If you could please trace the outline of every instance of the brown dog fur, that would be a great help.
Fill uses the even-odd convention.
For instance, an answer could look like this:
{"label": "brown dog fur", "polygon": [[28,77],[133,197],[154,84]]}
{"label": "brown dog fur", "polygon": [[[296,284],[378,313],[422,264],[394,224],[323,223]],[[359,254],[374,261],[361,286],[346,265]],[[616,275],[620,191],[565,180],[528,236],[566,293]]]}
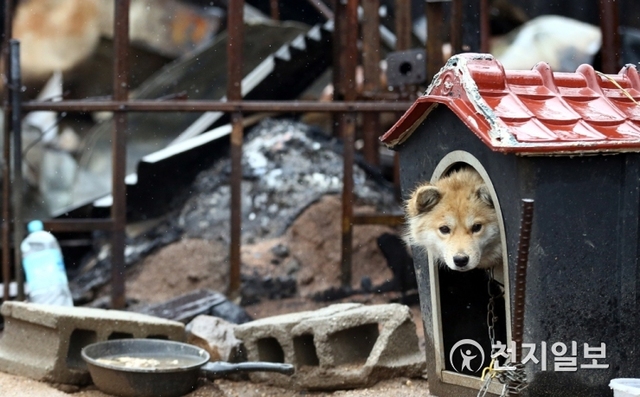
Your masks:
{"label": "brown dog fur", "polygon": [[434,259],[456,271],[466,271],[476,268],[490,268],[502,262],[502,250],[497,215],[489,191],[481,177],[474,169],[463,168],[453,172],[434,183],[424,183],[417,187],[405,204],[408,223],[406,238],[413,247],[423,248],[432,253]]}

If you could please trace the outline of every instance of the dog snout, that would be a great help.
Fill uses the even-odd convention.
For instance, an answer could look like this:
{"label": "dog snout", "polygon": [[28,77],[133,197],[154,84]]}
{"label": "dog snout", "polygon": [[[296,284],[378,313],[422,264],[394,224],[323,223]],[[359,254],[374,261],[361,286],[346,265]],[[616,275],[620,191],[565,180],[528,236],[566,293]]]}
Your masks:
{"label": "dog snout", "polygon": [[469,256],[465,255],[456,255],[453,257],[453,261],[456,266],[461,268],[466,266],[469,262]]}

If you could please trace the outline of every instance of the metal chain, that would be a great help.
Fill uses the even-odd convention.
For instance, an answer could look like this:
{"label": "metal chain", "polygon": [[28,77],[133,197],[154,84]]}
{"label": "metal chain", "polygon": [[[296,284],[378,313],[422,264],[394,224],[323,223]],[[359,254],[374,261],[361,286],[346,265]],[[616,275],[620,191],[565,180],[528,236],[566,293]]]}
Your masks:
{"label": "metal chain", "polygon": [[488,334],[491,345],[491,354],[493,355],[494,351],[495,341],[495,324],[498,318],[495,314],[494,308],[495,306],[495,299],[501,296],[502,294],[494,296],[492,292],[492,283],[491,283],[494,279],[493,268],[487,270],[488,277],[487,290],[489,297],[489,301],[487,307],[487,318]]}
{"label": "metal chain", "polygon": [[505,367],[513,368],[501,372],[496,376],[497,380],[505,386],[500,397],[504,397],[508,395],[519,395],[528,385],[526,374],[523,363],[516,363],[506,362]]}
{"label": "metal chain", "polygon": [[[489,387],[494,379],[503,385],[502,391],[499,397],[506,397],[509,395],[519,395],[528,385],[523,363],[512,363],[509,359],[504,365],[499,368],[495,368],[496,359],[492,359],[491,363],[483,372],[482,378],[483,383],[476,397],[485,397],[488,392]],[[497,295],[492,294],[492,281],[494,281],[493,268],[487,271],[488,277],[488,287],[489,301],[487,307],[487,320],[488,334],[491,345],[491,357],[495,352],[495,324],[498,318],[495,314],[495,299],[501,297],[504,293],[504,291]]]}

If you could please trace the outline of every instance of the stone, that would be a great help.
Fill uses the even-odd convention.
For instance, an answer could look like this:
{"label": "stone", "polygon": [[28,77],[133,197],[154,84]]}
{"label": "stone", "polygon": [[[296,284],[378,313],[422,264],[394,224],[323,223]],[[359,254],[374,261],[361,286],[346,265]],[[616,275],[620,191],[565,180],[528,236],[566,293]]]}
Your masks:
{"label": "stone", "polygon": [[199,315],[186,325],[187,339],[187,343],[195,345],[207,351],[211,356],[210,361],[216,361],[237,362],[242,360],[242,342],[235,337],[234,330],[236,325],[217,317],[206,315]]}

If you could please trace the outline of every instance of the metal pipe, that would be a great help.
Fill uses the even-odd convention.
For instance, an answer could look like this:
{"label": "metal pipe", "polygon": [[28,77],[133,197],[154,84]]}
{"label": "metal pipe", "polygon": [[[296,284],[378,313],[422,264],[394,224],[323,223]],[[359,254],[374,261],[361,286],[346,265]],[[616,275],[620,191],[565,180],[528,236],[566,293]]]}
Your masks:
{"label": "metal pipe", "polygon": [[[379,14],[380,0],[362,0],[363,16],[362,24],[363,52],[362,56],[363,60],[364,80],[363,85],[364,91],[376,95],[380,89],[380,33],[379,29],[380,21]],[[362,125],[364,144],[363,151],[365,160],[370,164],[375,165],[379,165],[379,142],[377,137],[380,133],[380,117],[379,113],[367,113],[363,115]]]}
{"label": "metal pipe", "polygon": [[[242,194],[241,190],[242,176],[242,149],[244,128],[242,122],[242,113],[237,110],[232,113],[231,152],[231,177],[230,252],[230,271],[228,296],[235,297],[239,295],[241,286],[241,249],[242,213],[241,208]],[[227,98],[231,101],[241,101],[242,68],[243,26],[243,16],[244,0],[236,0],[229,3],[228,10],[227,77]]]}
{"label": "metal pipe", "polygon": [[352,256],[353,226],[354,222],[353,217],[353,188],[354,186],[353,173],[355,134],[355,115],[352,113],[345,113],[342,118],[344,128],[343,145],[343,180],[342,203],[342,227],[341,252],[341,283],[343,287],[350,288],[352,277]]}
{"label": "metal pipe", "polygon": [[375,100],[394,101],[398,101],[402,98],[399,94],[391,92],[374,92],[363,90],[359,96],[362,99]]}
{"label": "metal pipe", "polygon": [[489,53],[490,51],[490,9],[489,0],[480,0],[480,17],[480,52],[485,53]]}
{"label": "metal pipe", "polygon": [[272,19],[275,20],[279,20],[280,18],[279,7],[278,0],[270,0],[270,14]]}
{"label": "metal pipe", "polygon": [[[407,51],[411,46],[411,31],[412,27],[411,14],[411,0],[395,0],[395,27],[397,38],[395,51]],[[401,189],[400,186],[399,155],[397,151],[394,154],[393,180],[395,189],[395,195],[399,197]],[[400,86],[400,97],[404,100],[408,100],[411,91],[415,91],[415,87],[411,86]],[[397,114],[398,119],[402,116],[402,111]]]}
{"label": "metal pipe", "polygon": [[394,21],[396,36],[396,42],[395,51],[404,51],[411,48],[411,33],[412,28],[411,11],[411,0],[395,0],[394,17]]}
{"label": "metal pipe", "polygon": [[427,82],[430,82],[439,71],[443,64],[442,47],[444,42],[442,36],[444,24],[443,21],[444,15],[443,4],[439,1],[428,1],[425,5],[425,11],[427,22],[427,38],[426,43],[427,71],[426,69]]}
{"label": "metal pipe", "polygon": [[463,0],[452,0],[450,28],[450,41],[452,49],[452,55],[460,53],[463,51],[463,33],[464,29],[463,22],[464,18],[463,11]]}
{"label": "metal pipe", "polygon": [[4,283],[3,294],[3,301],[9,301],[9,287],[11,276],[11,257],[10,253],[11,245],[10,240],[11,226],[10,222],[11,214],[11,201],[10,203],[11,191],[10,183],[11,175],[11,156],[10,147],[11,143],[10,134],[11,129],[9,121],[11,117],[10,94],[10,88],[8,83],[11,64],[9,46],[9,41],[12,35],[12,20],[14,0],[5,0],[4,28],[2,44],[3,54],[3,80],[5,83],[3,89],[3,113],[4,117],[3,130],[2,190],[2,275]]}
{"label": "metal pipe", "polygon": [[517,347],[515,353],[516,363],[520,363],[522,356],[522,347],[524,328],[525,296],[526,290],[526,280],[529,250],[534,204],[534,200],[530,199],[522,199],[522,214],[519,239],[515,277],[514,314],[512,333],[513,339]]}
{"label": "metal pipe", "polygon": [[619,63],[620,49],[619,20],[619,13],[618,2],[615,0],[599,0],[600,12],[600,26],[602,34],[602,72],[612,74],[618,73],[620,67]]}
{"label": "metal pipe", "polygon": [[[354,112],[350,112],[342,114],[343,137],[343,180],[342,203],[342,234],[341,257],[341,284],[347,288],[351,286],[352,272],[353,190],[354,185],[353,176],[354,153],[356,118]],[[356,89],[356,70],[358,55],[357,43],[358,27],[358,0],[347,0],[346,5],[339,6],[344,14],[343,32],[340,36],[343,46],[341,75],[344,83],[344,98],[346,102],[355,101],[357,96]]]}
{"label": "metal pipe", "polygon": [[[340,0],[333,0],[335,13],[333,21],[334,25],[332,45],[332,79],[333,89],[332,102],[344,101],[345,87],[343,71],[345,60],[344,48],[345,46],[344,32],[346,28],[345,15],[345,3]],[[343,119],[342,114],[333,114],[332,133],[334,137],[340,137],[344,134],[342,125]]]}
{"label": "metal pipe", "polygon": [[115,223],[112,219],[52,219],[44,222],[45,229],[54,232],[86,232],[98,230],[107,231],[113,231]]}
{"label": "metal pipe", "polygon": [[[66,100],[68,101],[51,102],[29,101],[22,104],[23,111],[29,111],[44,110],[60,112],[126,111],[131,112],[203,112],[207,111],[238,112],[393,112],[406,111],[413,103],[406,101],[400,102],[374,102],[360,101],[346,102],[342,101],[328,102],[306,101],[230,101],[226,102],[205,100],[163,101],[143,100],[121,101],[102,101]],[[438,68],[443,65],[439,64]]]}
{"label": "metal pipe", "polygon": [[11,97],[11,124],[13,139],[13,177],[12,181],[13,199],[13,215],[14,269],[17,286],[17,299],[21,301],[25,299],[24,288],[24,279],[22,269],[22,260],[20,246],[24,236],[24,228],[22,215],[23,201],[22,152],[21,105],[21,89],[20,44],[18,40],[11,39],[10,44],[10,54],[11,62],[10,75]]}
{"label": "metal pipe", "polygon": [[242,211],[242,153],[243,137],[242,114],[238,112],[233,112],[231,118],[232,127],[231,138],[231,179],[230,238],[230,260],[228,296],[235,298],[240,294],[241,284],[241,269]]}
{"label": "metal pipe", "polygon": [[[111,307],[117,309],[126,307],[125,283],[124,279],[125,263],[124,259],[126,214],[126,187],[125,183],[126,165],[126,140],[127,114],[124,109],[118,109],[114,115],[114,125],[112,143],[112,189],[113,203],[111,209],[111,217],[113,221],[113,229],[111,235]],[[129,12],[130,0],[116,0],[114,16],[114,54],[113,95],[114,101],[124,101],[128,100],[129,68]]]}
{"label": "metal pipe", "polygon": [[358,214],[353,216],[353,225],[376,225],[399,226],[405,224],[405,219],[403,215],[367,214]]}

